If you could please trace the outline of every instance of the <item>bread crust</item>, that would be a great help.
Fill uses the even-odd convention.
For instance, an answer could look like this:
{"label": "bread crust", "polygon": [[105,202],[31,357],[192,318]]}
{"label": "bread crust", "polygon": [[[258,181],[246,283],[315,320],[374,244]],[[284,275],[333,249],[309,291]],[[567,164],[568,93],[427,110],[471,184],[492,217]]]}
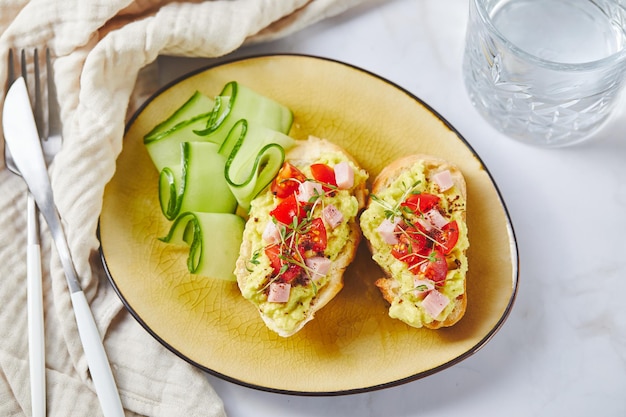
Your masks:
{"label": "bread crust", "polygon": [[[335,297],[343,287],[343,277],[345,270],[354,259],[362,234],[356,217],[348,222],[349,229],[348,242],[341,250],[332,264],[328,273],[328,282],[320,289],[312,301],[304,319],[291,331],[287,331],[279,326],[276,322],[259,310],[260,315],[267,327],[282,337],[289,337],[301,330],[307,323],[314,319],[315,314]],[[318,160],[323,153],[332,152],[342,154],[353,162],[355,166],[359,167],[358,163],[341,147],[324,139],[311,136],[286,152],[285,160],[290,162],[296,166],[310,164]],[[236,263],[235,273],[239,287],[244,288],[250,273],[247,268],[248,262],[252,256],[253,244],[250,240],[244,239],[240,248],[240,255]],[[364,180],[354,188],[354,194],[357,199],[359,211],[364,208],[368,193]],[[270,193],[269,189],[263,193]]]}
{"label": "bread crust", "polygon": [[[411,169],[417,163],[423,163],[427,178],[439,171],[450,170],[453,182],[463,199],[467,201],[467,190],[465,180],[460,170],[454,165],[443,159],[424,154],[414,154],[397,159],[385,167],[375,179],[372,186],[372,194],[376,195],[390,186],[396,178],[406,171]],[[423,327],[434,329],[451,326],[458,322],[464,315],[467,307],[466,277],[463,278],[463,293],[451,302],[455,303],[454,308],[446,318],[440,321],[436,320],[428,323],[423,323]],[[384,265],[380,265],[385,275],[374,282],[379,289],[384,299],[391,305],[399,295],[400,284],[393,276],[389,268]],[[368,247],[373,255],[377,252],[375,247],[366,239]],[[461,217],[462,221],[466,222],[466,211],[462,210]],[[366,207],[369,207],[372,201],[371,196]]]}

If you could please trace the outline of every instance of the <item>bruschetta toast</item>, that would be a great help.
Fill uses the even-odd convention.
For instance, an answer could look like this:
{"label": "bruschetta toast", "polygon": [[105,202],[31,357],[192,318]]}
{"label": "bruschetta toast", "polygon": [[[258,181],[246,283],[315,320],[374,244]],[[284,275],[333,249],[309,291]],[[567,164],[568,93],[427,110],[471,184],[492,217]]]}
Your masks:
{"label": "bruschetta toast", "polygon": [[468,263],[466,254],[469,244],[466,220],[466,185],[463,175],[457,167],[439,158],[422,154],[403,157],[386,166],[374,180],[367,207],[360,216],[360,225],[374,260],[386,274],[375,283],[389,305],[389,316],[417,328],[424,327],[434,329],[451,326],[462,318],[467,307],[466,278]]}
{"label": "bruschetta toast", "polygon": [[344,149],[324,139],[309,137],[287,151],[284,164],[272,184],[252,201],[235,270],[237,281],[243,297],[254,304],[267,327],[282,337],[289,337],[303,328],[342,288],[344,271],[353,260],[361,237],[357,216],[365,204],[367,197],[366,181],[369,176]]}

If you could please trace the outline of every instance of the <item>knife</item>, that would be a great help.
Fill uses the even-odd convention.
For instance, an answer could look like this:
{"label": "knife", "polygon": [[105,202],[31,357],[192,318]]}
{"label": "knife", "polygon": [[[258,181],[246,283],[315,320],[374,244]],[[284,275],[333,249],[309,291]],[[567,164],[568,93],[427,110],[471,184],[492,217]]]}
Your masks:
{"label": "knife", "polygon": [[105,417],[123,417],[124,413],[118,391],[96,323],[81,286],[54,201],[52,190],[26,85],[24,78],[20,77],[14,81],[6,95],[2,119],[5,140],[15,162],[50,230],[65,273],[80,337],[91,375],[102,410]]}

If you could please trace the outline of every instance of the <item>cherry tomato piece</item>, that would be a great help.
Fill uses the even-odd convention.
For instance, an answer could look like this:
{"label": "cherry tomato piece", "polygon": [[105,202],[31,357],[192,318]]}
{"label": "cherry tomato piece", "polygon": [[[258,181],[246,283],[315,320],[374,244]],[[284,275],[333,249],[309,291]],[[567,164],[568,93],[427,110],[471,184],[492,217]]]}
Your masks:
{"label": "cherry tomato piece", "polygon": [[271,265],[273,269],[273,275],[277,275],[282,267],[282,261],[280,258],[281,253],[281,249],[279,245],[274,245],[266,247],[265,252],[266,255],[269,259]]}
{"label": "cherry tomato piece", "polygon": [[437,250],[432,250],[429,254],[424,262],[420,264],[419,268],[419,272],[423,274],[426,278],[438,283],[445,281],[448,269],[446,260],[445,256],[441,251]]}
{"label": "cherry tomato piece", "polygon": [[296,194],[291,194],[284,199],[270,212],[270,216],[274,217],[279,222],[285,225],[289,226],[293,225],[294,219],[299,223],[306,214],[305,210],[300,205],[296,198]]}
{"label": "cherry tomato piece", "polygon": [[391,252],[394,257],[406,263],[409,267],[411,269],[424,260],[428,253],[431,243],[424,231],[418,226],[417,228],[411,226],[403,230],[403,232],[398,235],[398,243],[392,245]]}
{"label": "cherry tomato piece", "polygon": [[270,188],[271,192],[278,198],[285,198],[297,191],[300,183],[306,181],[306,176],[296,167],[289,162],[285,162],[272,182]]}
{"label": "cherry tomato piece", "polygon": [[452,221],[443,226],[442,229],[435,234],[435,238],[440,246],[443,253],[445,254],[449,254],[455,246],[458,240],[459,234],[459,230],[458,225],[456,221]]}
{"label": "cherry tomato piece", "polygon": [[420,256],[408,250],[408,246],[404,243],[400,242],[392,246],[391,252],[394,257],[399,260],[407,264],[410,269],[420,262],[421,259]]}
{"label": "cherry tomato piece", "polygon": [[432,245],[432,241],[428,238],[426,233],[421,226],[417,225],[417,227],[412,226],[405,229],[404,233],[402,234],[408,245],[411,252],[421,255],[425,255],[428,251]]}
{"label": "cherry tomato piece", "polygon": [[305,230],[299,237],[298,244],[304,251],[311,250],[315,252],[323,252],[327,246],[327,234],[325,226],[322,219],[318,217],[319,218],[314,218]]}
{"label": "cherry tomato piece", "polygon": [[330,187],[327,186],[337,187],[334,169],[328,165],[320,163],[316,164],[311,164],[311,172],[314,179],[322,183],[323,187],[327,192]]}
{"label": "cherry tomato piece", "polygon": [[411,194],[400,206],[407,207],[416,214],[426,213],[437,205],[441,197],[431,194],[427,193],[421,193],[417,194]]}
{"label": "cherry tomato piece", "polygon": [[279,279],[281,282],[290,283],[296,278],[301,275],[302,271],[302,267],[293,263],[288,263],[287,269],[281,274]]}
{"label": "cherry tomato piece", "polygon": [[276,277],[277,275],[280,282],[290,283],[302,273],[302,268],[294,262],[300,262],[301,255],[297,253],[290,253],[286,251],[278,245],[274,245],[266,248],[265,253],[268,257],[273,270],[272,276]]}

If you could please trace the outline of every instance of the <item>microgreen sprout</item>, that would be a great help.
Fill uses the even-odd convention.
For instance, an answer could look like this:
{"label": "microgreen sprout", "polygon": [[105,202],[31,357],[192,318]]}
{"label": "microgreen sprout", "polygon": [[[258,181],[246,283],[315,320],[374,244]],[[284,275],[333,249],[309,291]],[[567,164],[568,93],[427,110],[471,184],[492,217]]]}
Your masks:
{"label": "microgreen sprout", "polygon": [[253,254],[251,259],[249,260],[247,265],[246,266],[246,270],[249,272],[253,272],[253,267],[248,266],[251,265],[258,266],[260,262],[259,261],[260,254],[260,250],[256,250]]}
{"label": "microgreen sprout", "polygon": [[371,196],[372,200],[383,208],[385,218],[392,220],[399,216],[405,220],[413,213],[409,207],[400,205],[406,200],[409,195],[422,193],[416,187],[422,182],[418,180],[408,187],[403,181],[402,186],[404,190],[402,197],[397,200],[395,204],[392,204],[384,200],[373,194]]}
{"label": "microgreen sprout", "polygon": [[425,284],[420,284],[416,286],[411,288],[404,291],[403,290],[403,294],[408,294],[412,293],[416,291],[420,292],[424,292],[429,290],[429,287]]}

